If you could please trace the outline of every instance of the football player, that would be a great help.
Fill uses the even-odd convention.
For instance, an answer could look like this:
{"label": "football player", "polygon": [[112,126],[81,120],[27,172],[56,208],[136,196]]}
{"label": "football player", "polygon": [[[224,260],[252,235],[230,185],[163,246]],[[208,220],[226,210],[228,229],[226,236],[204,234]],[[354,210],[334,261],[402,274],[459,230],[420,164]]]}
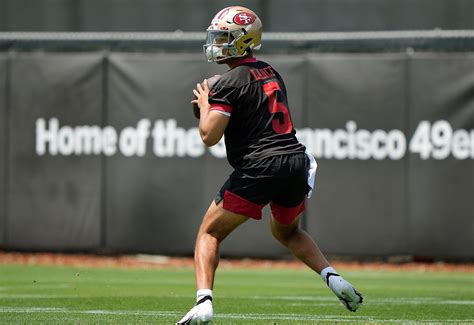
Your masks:
{"label": "football player", "polygon": [[316,169],[316,161],[296,138],[287,100],[287,92],[283,79],[272,66],[253,57],[254,51],[261,47],[262,23],[254,12],[244,7],[234,6],[223,9],[216,14],[207,30],[207,39],[204,49],[207,61],[229,65],[229,70],[223,74],[210,90],[206,80],[193,90],[196,97],[191,103],[198,104],[200,113],[199,128],[201,139],[208,146],[216,145],[224,134],[228,161],[234,170],[215,197],[204,217],[197,236],[194,255],[197,292],[196,305],[176,324],[207,324],[214,318],[212,309],[214,276],[219,260],[218,248],[221,242],[235,229],[250,218],[261,219],[263,206],[270,204],[272,214],[270,224],[272,235],[309,267],[319,274],[348,310],[356,311],[363,301],[362,296],[332,268],[312,238],[299,227],[300,214],[304,211],[306,199],[311,195]]}

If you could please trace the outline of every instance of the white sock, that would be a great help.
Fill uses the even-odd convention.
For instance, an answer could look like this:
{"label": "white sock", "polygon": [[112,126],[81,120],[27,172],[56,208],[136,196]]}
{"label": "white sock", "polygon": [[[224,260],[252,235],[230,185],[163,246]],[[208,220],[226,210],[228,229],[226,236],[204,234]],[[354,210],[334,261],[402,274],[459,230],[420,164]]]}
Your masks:
{"label": "white sock", "polygon": [[212,299],[213,295],[212,290],[210,289],[201,289],[197,291],[196,296],[196,302],[200,301],[200,300],[206,296],[210,296]]}
{"label": "white sock", "polygon": [[333,275],[331,274],[338,275],[339,275],[335,269],[333,267],[329,266],[328,266],[321,271],[320,275],[323,281],[328,285],[329,285],[328,280],[328,275]]}

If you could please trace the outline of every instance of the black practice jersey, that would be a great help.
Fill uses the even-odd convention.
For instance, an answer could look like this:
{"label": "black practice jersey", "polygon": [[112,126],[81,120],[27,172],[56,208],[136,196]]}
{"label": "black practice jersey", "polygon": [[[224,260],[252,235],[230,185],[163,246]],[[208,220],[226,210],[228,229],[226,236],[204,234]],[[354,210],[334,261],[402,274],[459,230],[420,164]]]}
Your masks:
{"label": "black practice jersey", "polygon": [[305,148],[296,138],[288,106],[286,87],[280,75],[267,63],[253,59],[245,59],[236,67],[224,73],[209,93],[209,101],[212,110],[217,110],[231,117],[224,134],[228,161],[235,169],[245,169],[257,166],[270,157],[304,152]]}

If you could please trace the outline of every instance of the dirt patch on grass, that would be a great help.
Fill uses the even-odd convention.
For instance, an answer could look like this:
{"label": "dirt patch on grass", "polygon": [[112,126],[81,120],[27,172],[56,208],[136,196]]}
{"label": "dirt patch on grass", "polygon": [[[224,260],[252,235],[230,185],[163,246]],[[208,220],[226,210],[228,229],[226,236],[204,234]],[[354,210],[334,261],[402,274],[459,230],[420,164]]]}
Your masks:
{"label": "dirt patch on grass", "polygon": [[[48,265],[66,266],[99,267],[140,268],[189,268],[193,267],[193,262],[192,258],[184,258],[148,255],[133,255],[105,256],[90,254],[39,253],[9,252],[0,251],[0,264]],[[474,263],[457,264],[449,263],[393,263],[371,262],[352,262],[334,261],[331,263],[336,269],[355,270],[378,270],[401,271],[440,272],[448,272],[452,271],[463,272],[474,272]],[[303,269],[307,267],[299,261],[295,260],[273,260],[251,259],[221,259],[220,264],[220,268],[246,268],[263,269],[267,268],[290,269]]]}

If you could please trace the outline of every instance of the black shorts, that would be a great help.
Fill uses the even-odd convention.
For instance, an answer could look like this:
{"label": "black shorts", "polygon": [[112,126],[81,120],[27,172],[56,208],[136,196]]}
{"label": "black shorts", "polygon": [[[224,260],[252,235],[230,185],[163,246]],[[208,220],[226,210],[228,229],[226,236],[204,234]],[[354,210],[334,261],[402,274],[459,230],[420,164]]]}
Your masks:
{"label": "black shorts", "polygon": [[270,204],[273,217],[282,224],[289,224],[293,222],[300,213],[304,211],[306,195],[310,189],[308,182],[308,174],[309,162],[307,156],[303,153],[299,154],[283,155],[271,157],[251,168],[240,169],[236,169],[222,187],[215,199],[216,205],[223,200],[223,209],[255,219],[261,219],[262,215],[261,210],[265,205]]}

